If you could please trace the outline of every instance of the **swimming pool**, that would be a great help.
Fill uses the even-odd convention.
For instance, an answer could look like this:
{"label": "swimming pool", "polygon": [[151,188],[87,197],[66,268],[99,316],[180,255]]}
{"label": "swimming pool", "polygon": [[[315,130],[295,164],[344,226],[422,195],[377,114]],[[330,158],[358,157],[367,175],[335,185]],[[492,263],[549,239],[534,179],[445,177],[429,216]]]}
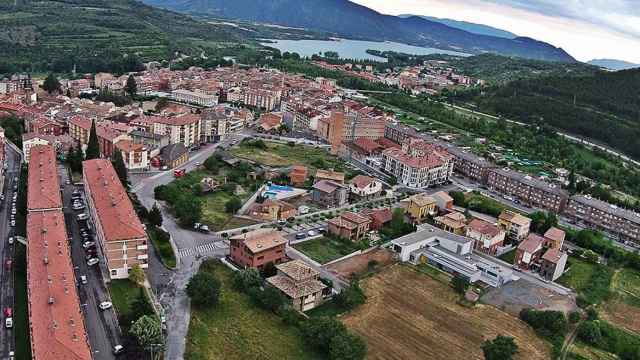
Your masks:
{"label": "swimming pool", "polygon": [[291,186],[281,185],[272,184],[268,185],[268,192],[288,192],[293,191],[293,188]]}

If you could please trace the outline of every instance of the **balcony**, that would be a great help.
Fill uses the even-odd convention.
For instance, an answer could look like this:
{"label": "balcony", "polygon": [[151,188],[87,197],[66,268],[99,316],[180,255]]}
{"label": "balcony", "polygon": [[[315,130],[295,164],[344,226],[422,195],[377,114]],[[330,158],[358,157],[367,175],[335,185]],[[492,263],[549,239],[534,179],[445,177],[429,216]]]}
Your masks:
{"label": "balcony", "polygon": [[148,249],[148,245],[139,245],[135,248],[140,251],[142,250],[146,250]]}
{"label": "balcony", "polygon": [[137,258],[139,260],[144,260],[148,259],[148,254],[144,254],[142,255],[138,255]]}

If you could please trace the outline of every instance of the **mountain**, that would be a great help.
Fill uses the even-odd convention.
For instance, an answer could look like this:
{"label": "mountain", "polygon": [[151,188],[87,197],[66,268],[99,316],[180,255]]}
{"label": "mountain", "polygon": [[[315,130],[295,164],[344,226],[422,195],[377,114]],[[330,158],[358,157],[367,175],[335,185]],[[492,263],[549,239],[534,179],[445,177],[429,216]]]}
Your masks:
{"label": "mountain", "polygon": [[348,38],[381,41],[394,41],[415,45],[478,54],[486,52],[544,60],[574,62],[574,58],[561,49],[546,43],[523,37],[511,39],[475,34],[416,16],[405,18],[380,14],[373,10],[346,0],[233,0],[142,0],[147,4],[200,16],[219,17],[231,19],[237,19],[324,31]]}
{"label": "mountain", "polygon": [[126,71],[139,66],[141,60],[154,60],[165,59],[176,53],[198,54],[205,49],[213,49],[217,44],[243,41],[246,37],[241,29],[225,26],[218,26],[195,20],[187,15],[155,8],[133,0],[60,0],[54,1],[0,0],[0,48],[2,52],[0,59],[0,74],[22,71],[43,71],[70,72],[75,65],[79,72],[108,71]]}
{"label": "mountain", "polygon": [[503,38],[509,39],[513,39],[519,36],[508,31],[496,28],[486,25],[444,18],[440,18],[428,16],[412,15],[407,14],[405,15],[398,15],[398,17],[405,18],[417,16],[430,21],[436,22],[455,28],[479,35],[484,35]]}
{"label": "mountain", "polygon": [[596,66],[607,69],[616,71],[620,70],[624,70],[636,68],[640,67],[640,64],[636,64],[625,61],[612,59],[595,59],[587,62],[587,63]]}

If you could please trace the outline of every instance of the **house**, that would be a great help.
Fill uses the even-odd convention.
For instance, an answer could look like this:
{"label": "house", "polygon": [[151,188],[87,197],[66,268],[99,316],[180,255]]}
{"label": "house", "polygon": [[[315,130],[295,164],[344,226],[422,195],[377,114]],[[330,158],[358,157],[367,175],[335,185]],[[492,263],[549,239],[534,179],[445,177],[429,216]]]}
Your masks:
{"label": "house", "polygon": [[309,175],[307,166],[295,165],[297,166],[293,166],[289,173],[289,177],[292,186],[298,187],[302,187],[306,181]]}
{"label": "house", "polygon": [[340,172],[336,172],[331,170],[326,170],[318,169],[316,172],[314,181],[317,183],[318,182],[323,180],[327,180],[341,184],[344,184],[345,180],[345,174]]}
{"label": "house", "polygon": [[466,236],[475,239],[474,248],[479,251],[491,255],[495,255],[499,246],[502,247],[505,239],[505,232],[497,226],[486,221],[475,218],[468,225],[466,231]]}
{"label": "house", "polygon": [[383,186],[382,182],[374,178],[367,176],[359,175],[352,179],[349,187],[352,200],[358,201],[370,199],[380,196]]}
{"label": "house", "polygon": [[294,260],[282,264],[276,265],[277,275],[267,278],[266,281],[284,294],[290,302],[293,309],[299,311],[305,311],[310,310],[320,305],[323,301],[323,290],[328,287],[319,280],[319,272],[309,266],[300,260]]}
{"label": "house", "polygon": [[293,206],[283,201],[272,199],[266,199],[261,203],[257,203],[250,207],[248,215],[255,218],[268,221],[286,220],[297,215],[297,209]]}
{"label": "house", "polygon": [[446,212],[451,211],[453,210],[454,202],[453,198],[447,193],[443,191],[439,191],[431,195],[431,197],[435,199],[438,210],[442,213]]}
{"label": "house", "polygon": [[540,261],[540,275],[546,279],[552,281],[554,281],[560,277],[564,272],[568,257],[566,253],[556,248],[550,248],[545,252]]}
{"label": "house", "polygon": [[146,148],[143,144],[135,143],[131,140],[121,140],[115,144],[117,150],[121,152],[124,162],[125,166],[128,170],[148,169],[150,165],[149,160],[148,152]]}
{"label": "house", "polygon": [[365,237],[365,236],[369,230],[369,227],[372,221],[369,217],[364,216],[351,212],[346,212],[337,217],[329,220],[328,221],[328,233],[338,237],[354,241],[358,241]]}
{"label": "house", "polygon": [[430,196],[424,193],[420,193],[412,196],[409,199],[406,212],[411,219],[414,224],[421,224],[426,220],[428,216],[432,216],[436,214],[436,200]]}
{"label": "house", "polygon": [[524,241],[519,244],[516,251],[515,264],[519,267],[526,270],[532,269],[538,266],[538,261],[542,255],[545,239],[534,233],[530,233]]}
{"label": "house", "polygon": [[370,230],[380,230],[393,219],[393,214],[392,212],[388,207],[383,209],[377,209],[371,210],[367,209],[361,212],[363,215],[367,216],[371,219]]}
{"label": "house", "polygon": [[265,113],[260,116],[259,121],[259,129],[264,132],[271,132],[277,130],[281,127],[283,120],[282,114],[270,113]]}
{"label": "house", "polygon": [[434,218],[434,222],[437,227],[446,231],[459,235],[466,235],[466,219],[465,215],[457,211],[453,211],[441,216],[439,216]]}
{"label": "house", "polygon": [[234,236],[230,238],[230,259],[236,264],[242,268],[253,268],[262,270],[266,264],[271,263],[275,265],[282,263],[286,260],[285,248],[287,241],[279,231],[265,228]]}
{"label": "house", "polygon": [[498,224],[501,228],[505,230],[507,239],[517,242],[521,241],[529,235],[531,222],[529,218],[514,212],[510,210],[505,210],[498,216]]}
{"label": "house", "polygon": [[327,180],[322,180],[313,184],[312,195],[312,201],[327,208],[335,207],[339,207],[347,204],[348,198],[348,187],[339,183]]}
{"label": "house", "polygon": [[555,227],[551,227],[551,228],[547,230],[543,236],[545,238],[545,242],[543,245],[548,248],[553,249],[562,250],[562,246],[565,238],[565,232]]}
{"label": "house", "polygon": [[179,166],[183,164],[188,161],[188,151],[186,147],[181,143],[177,143],[168,145],[161,149],[160,154],[163,164],[170,168],[174,168]]}

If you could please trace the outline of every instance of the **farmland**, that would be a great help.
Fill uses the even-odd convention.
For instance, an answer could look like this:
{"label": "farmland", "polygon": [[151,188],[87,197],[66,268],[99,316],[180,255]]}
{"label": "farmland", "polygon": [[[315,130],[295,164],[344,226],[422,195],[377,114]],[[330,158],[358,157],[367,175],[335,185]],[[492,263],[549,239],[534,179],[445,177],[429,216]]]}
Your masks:
{"label": "farmland", "polygon": [[230,151],[234,156],[268,166],[275,167],[286,167],[294,165],[303,165],[314,168],[328,169],[332,168],[337,170],[341,170],[344,164],[340,159],[327,153],[324,149],[300,145],[290,145],[281,143],[257,141],[256,143],[246,141]]}
{"label": "farmland", "polygon": [[517,359],[548,359],[550,355],[548,345],[536,336],[532,329],[518,319],[491,306],[481,305],[469,308],[457,304],[458,296],[448,285],[403,265],[395,264],[362,282],[362,286],[368,297],[367,303],[345,316],[343,320],[347,327],[365,338],[368,344],[368,359],[417,359],[422,358],[435,359],[484,359],[480,347],[484,340],[491,339],[500,334],[514,337],[520,349]]}

